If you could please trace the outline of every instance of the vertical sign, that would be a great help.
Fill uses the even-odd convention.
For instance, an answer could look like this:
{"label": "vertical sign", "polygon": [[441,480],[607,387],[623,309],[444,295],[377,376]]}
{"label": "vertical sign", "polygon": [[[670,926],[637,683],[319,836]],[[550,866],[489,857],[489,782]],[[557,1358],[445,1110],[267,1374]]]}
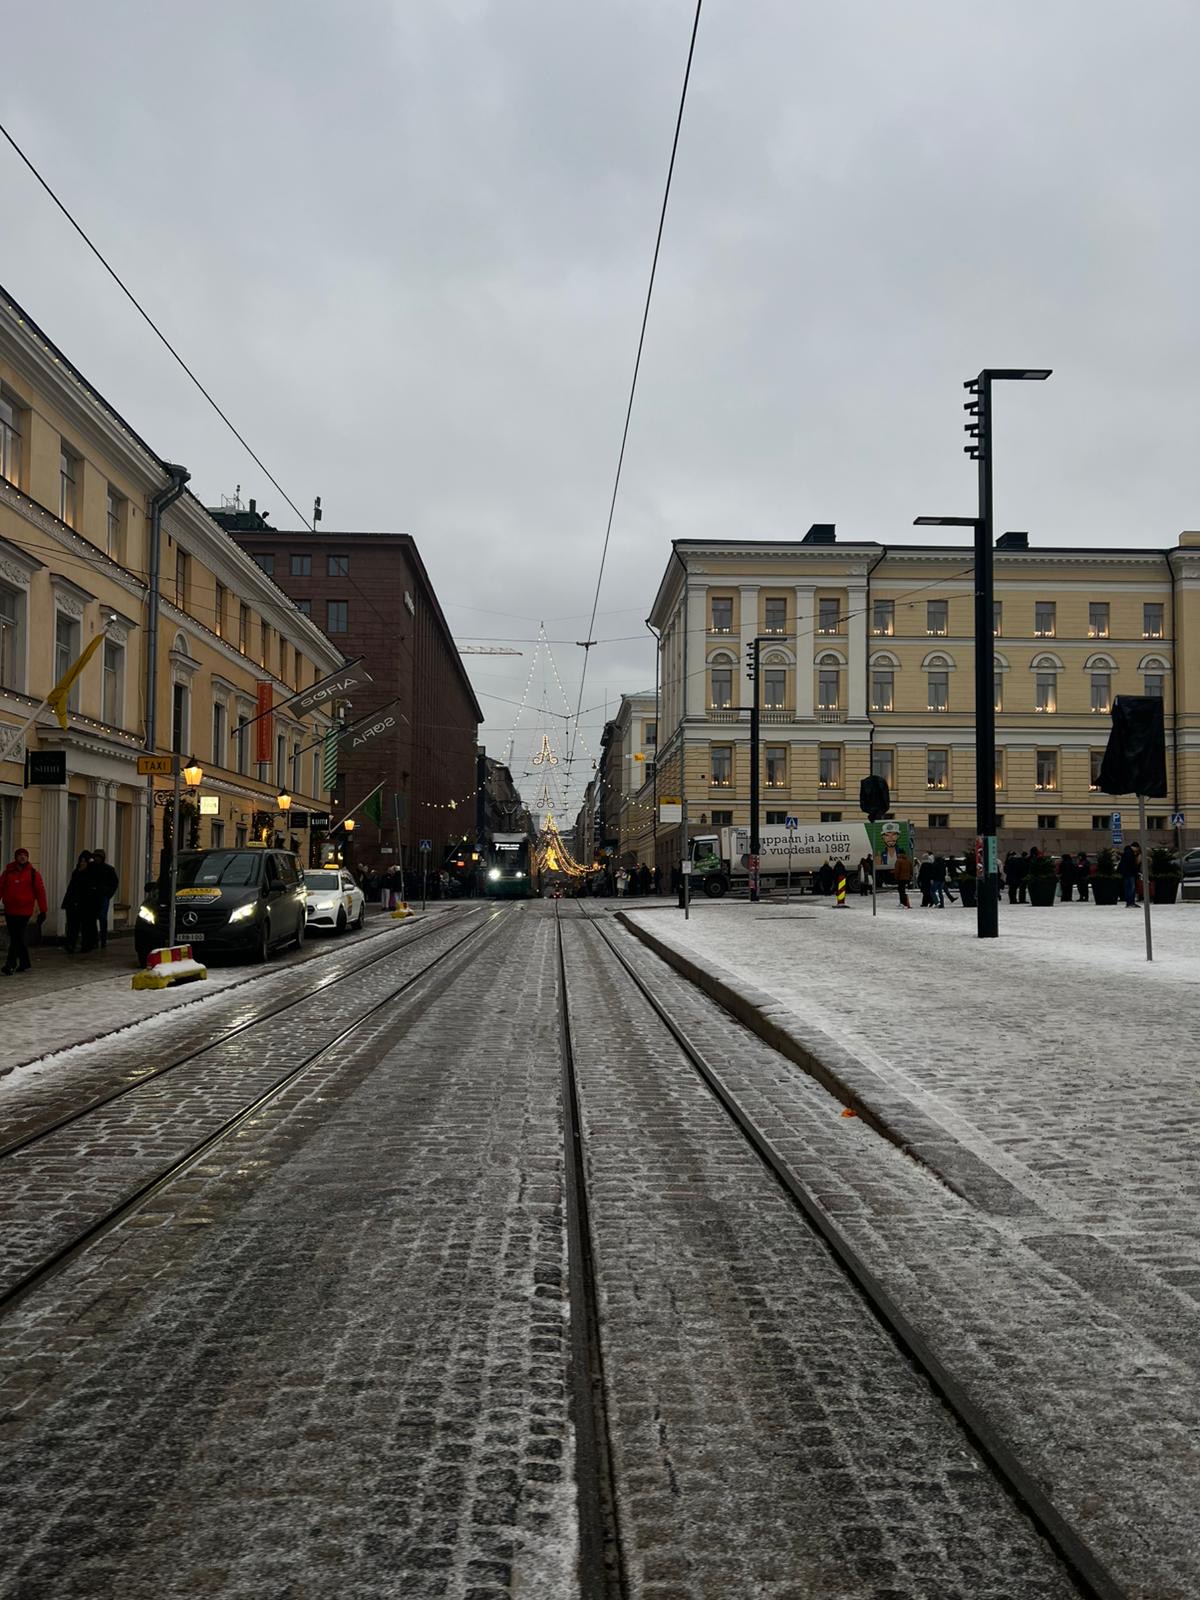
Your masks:
{"label": "vertical sign", "polygon": [[273,700],[273,681],[260,679],[257,683],[257,711],[259,719],[256,724],[256,759],[259,764],[270,764],[273,758],[273,718],[272,714]]}
{"label": "vertical sign", "polygon": [[323,750],[322,781],[324,790],[331,792],[336,786],[338,774],[338,744],[342,729],[335,725],[329,729],[325,737]]}

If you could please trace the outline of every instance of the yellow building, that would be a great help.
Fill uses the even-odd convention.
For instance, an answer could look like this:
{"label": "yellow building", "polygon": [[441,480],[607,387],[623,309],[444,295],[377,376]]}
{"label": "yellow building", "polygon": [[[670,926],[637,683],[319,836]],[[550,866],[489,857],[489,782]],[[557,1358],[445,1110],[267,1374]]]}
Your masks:
{"label": "yellow building", "polygon": [[[975,835],[973,551],[968,547],[837,541],[833,525],[816,525],[798,542],[676,540],[649,619],[661,633],[658,794],[687,796],[691,825],[749,824],[749,644],[757,633],[761,648],[761,821],[858,820],[858,782],[870,769],[888,778],[896,814],[914,822],[922,849],[966,851]],[[1108,842],[1111,810],[1137,811],[1133,796],[1115,800],[1099,792],[1096,776],[1109,731],[1111,698],[1119,693],[1163,696],[1171,794],[1149,806],[1152,828],[1165,842],[1176,810],[1200,825],[1200,644],[1193,659],[1186,641],[1200,637],[1200,533],[1183,533],[1172,549],[1037,548],[1022,534],[1002,535],[995,552],[995,691],[999,849],[1096,850]],[[657,848],[664,871],[677,856],[676,829],[657,829]],[[649,784],[630,803],[651,815]]]}
{"label": "yellow building", "polygon": [[[0,291],[0,753],[0,859],[23,844],[45,878],[52,913],[47,932],[62,931],[61,898],[78,852],[103,847],[121,879],[112,925],[119,927],[136,914],[148,865],[156,872],[170,778],[139,779],[136,761],[146,748],[151,507],[173,481],[168,467],[84,378],[10,297]],[[290,831],[275,802],[283,789],[294,796],[296,812],[327,811],[318,750],[299,756],[330,724],[321,712],[298,718],[285,709],[272,718],[269,763],[256,763],[255,731],[233,732],[256,712],[258,684],[270,682],[275,703],[330,674],[344,658],[186,491],[162,515],[154,751],[195,757],[205,773],[188,831],[203,845],[244,842],[265,824]],[[105,638],[71,690],[65,731],[48,710],[12,749],[14,733],[98,633]],[[64,752],[67,783],[26,786],[25,752]]]}

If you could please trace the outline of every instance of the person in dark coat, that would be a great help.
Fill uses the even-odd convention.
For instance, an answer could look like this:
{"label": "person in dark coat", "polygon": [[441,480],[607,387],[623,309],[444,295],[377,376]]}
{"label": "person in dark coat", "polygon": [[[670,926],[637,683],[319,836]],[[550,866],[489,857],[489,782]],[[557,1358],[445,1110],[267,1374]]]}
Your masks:
{"label": "person in dark coat", "polygon": [[92,852],[91,862],[87,872],[85,917],[82,930],[82,949],[87,952],[95,948],[97,940],[101,949],[105,949],[107,944],[109,907],[119,888],[118,874],[107,861],[105,851],[99,849]]}
{"label": "person in dark coat", "polygon": [[829,895],[833,893],[834,887],[834,876],[833,869],[827,859],[822,864],[817,873],[817,892],[822,895]]}
{"label": "person in dark coat", "polygon": [[1007,888],[1009,903],[1016,904],[1017,900],[1018,877],[1014,871],[1014,866],[1017,859],[1016,852],[1010,850],[1004,858],[1002,870],[1002,880]]}
{"label": "person in dark coat", "polygon": [[1027,903],[1027,881],[1029,870],[1029,852],[1023,852],[1020,856],[1014,857],[1009,878],[1010,885],[1015,884],[1017,900],[1021,903]]}
{"label": "person in dark coat", "polygon": [[947,865],[943,856],[939,855],[934,858],[931,867],[929,885],[935,907],[944,909],[945,901],[947,870]]}
{"label": "person in dark coat", "polygon": [[1059,867],[1059,878],[1062,901],[1070,901],[1073,897],[1073,891],[1076,880],[1075,862],[1069,853],[1064,853],[1061,859]]}
{"label": "person in dark coat", "polygon": [[80,853],[61,902],[61,908],[66,912],[66,924],[64,936],[64,950],[73,955],[80,943],[82,930],[87,908],[89,871],[92,859],[91,853],[85,850]]}
{"label": "person in dark coat", "polygon": [[1120,857],[1119,870],[1122,882],[1126,908],[1136,907],[1138,866],[1137,852],[1132,844],[1126,844]]}
{"label": "person in dark coat", "polygon": [[1086,853],[1081,851],[1076,858],[1075,869],[1075,880],[1078,888],[1081,901],[1087,901],[1091,874],[1091,867]]}
{"label": "person in dark coat", "polygon": [[858,891],[861,898],[871,894],[874,874],[874,861],[872,856],[864,855],[858,863],[857,873]]}
{"label": "person in dark coat", "polygon": [[926,853],[921,862],[917,874],[917,885],[921,892],[921,908],[927,908],[935,904],[932,888],[933,870],[933,858],[930,853]]}

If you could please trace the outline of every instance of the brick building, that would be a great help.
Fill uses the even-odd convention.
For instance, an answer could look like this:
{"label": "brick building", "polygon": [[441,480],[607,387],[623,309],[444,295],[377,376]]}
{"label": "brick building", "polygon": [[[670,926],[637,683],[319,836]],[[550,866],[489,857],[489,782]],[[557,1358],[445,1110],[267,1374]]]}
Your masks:
{"label": "brick building", "polygon": [[213,511],[235,540],[350,660],[361,656],[374,683],[355,692],[345,717],[352,722],[395,700],[399,716],[397,729],[354,751],[349,740],[341,742],[335,812],[354,806],[382,780],[383,820],[378,826],[358,812],[353,839],[353,858],[364,865],[397,863],[402,849],[405,866],[423,838],[432,840],[431,864],[440,865],[449,845],[474,834],[477,732],[482,713],[413,538],[391,533],[281,531],[271,528],[251,503],[250,511]]}

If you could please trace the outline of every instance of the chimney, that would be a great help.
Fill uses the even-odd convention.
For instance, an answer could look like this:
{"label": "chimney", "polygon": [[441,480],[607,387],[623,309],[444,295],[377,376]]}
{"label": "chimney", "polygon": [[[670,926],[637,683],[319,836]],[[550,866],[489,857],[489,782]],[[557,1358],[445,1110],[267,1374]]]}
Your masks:
{"label": "chimney", "polygon": [[256,512],[256,501],[254,498],[250,498],[248,504],[249,513],[253,517]]}
{"label": "chimney", "polygon": [[1029,535],[1027,531],[1006,531],[995,540],[995,549],[1012,551],[1029,549]]}
{"label": "chimney", "polygon": [[836,543],[836,524],[823,524],[813,523],[801,541],[805,545],[831,545]]}

